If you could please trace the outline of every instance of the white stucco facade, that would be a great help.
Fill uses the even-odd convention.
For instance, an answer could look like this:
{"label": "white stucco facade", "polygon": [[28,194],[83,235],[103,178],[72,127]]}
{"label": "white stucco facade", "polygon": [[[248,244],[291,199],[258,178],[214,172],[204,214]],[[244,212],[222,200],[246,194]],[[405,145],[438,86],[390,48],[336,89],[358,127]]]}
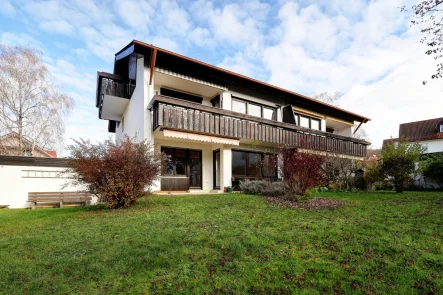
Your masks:
{"label": "white stucco facade", "polygon": [[[252,89],[248,89],[239,85],[216,85],[198,78],[188,77],[162,69],[155,68],[152,72],[150,66],[150,61],[139,56],[137,60],[137,67],[136,86],[129,103],[120,122],[116,128],[116,140],[120,140],[125,135],[138,138],[142,140],[147,139],[159,153],[162,147],[178,148],[190,150],[200,150],[202,154],[202,178],[201,191],[222,190],[233,185],[232,170],[232,149],[254,152],[259,151],[269,153],[272,146],[268,147],[257,147],[256,143],[240,138],[240,147],[227,144],[212,144],[207,142],[184,139],[177,139],[165,138],[161,130],[153,131],[153,110],[147,109],[155,95],[161,95],[162,89],[170,89],[201,97],[201,105],[212,106],[212,98],[220,96],[220,107],[225,110],[236,111],[232,106],[233,99],[244,100],[250,103],[272,108],[276,110],[275,120],[283,122],[283,101],[278,96],[274,97]],[[353,129],[350,125],[329,121],[325,116],[320,121],[320,131],[326,132],[328,124],[335,124],[334,133],[351,137]],[[213,153],[216,149],[220,151],[220,170],[218,178],[219,186],[214,183],[214,165]],[[162,188],[159,180],[150,189],[155,192]],[[149,76],[153,73],[153,78]]]}

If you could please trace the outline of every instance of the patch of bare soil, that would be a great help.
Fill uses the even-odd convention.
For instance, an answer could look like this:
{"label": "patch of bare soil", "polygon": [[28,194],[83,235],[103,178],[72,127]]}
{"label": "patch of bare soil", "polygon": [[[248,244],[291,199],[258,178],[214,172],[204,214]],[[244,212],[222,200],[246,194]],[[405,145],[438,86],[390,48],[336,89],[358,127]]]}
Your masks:
{"label": "patch of bare soil", "polygon": [[345,202],[333,199],[323,198],[314,198],[310,200],[306,201],[292,201],[280,198],[274,197],[268,197],[264,199],[269,203],[280,206],[296,208],[311,209],[333,209],[341,207],[345,205]]}

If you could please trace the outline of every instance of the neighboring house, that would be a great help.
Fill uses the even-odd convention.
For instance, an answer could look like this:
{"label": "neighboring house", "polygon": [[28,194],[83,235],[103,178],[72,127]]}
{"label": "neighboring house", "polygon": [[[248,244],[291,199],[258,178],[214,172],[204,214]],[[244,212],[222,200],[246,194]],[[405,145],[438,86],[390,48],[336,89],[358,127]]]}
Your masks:
{"label": "neighboring house", "polygon": [[[406,139],[412,142],[418,142],[425,148],[424,154],[427,155],[435,153],[443,153],[443,117],[438,118],[420,121],[406,123],[400,124],[399,129],[399,133],[398,138],[393,138],[384,140],[383,144],[390,142],[398,142],[400,138]],[[424,177],[420,176],[416,178],[415,184],[426,187],[431,186],[436,186],[436,185]]]}
{"label": "neighboring house", "polygon": [[58,157],[56,151],[52,151],[43,149],[29,140],[23,137],[22,148],[21,152],[19,146],[19,136],[17,132],[12,132],[7,134],[0,136],[0,155],[7,155],[26,156],[39,157],[54,158]]}
{"label": "neighboring house", "polygon": [[293,92],[150,45],[134,40],[115,55],[114,74],[98,72],[96,104],[99,118],[109,121],[108,131],[116,134],[117,141],[125,135],[146,139],[155,144],[155,149],[164,152],[170,160],[164,171],[160,181],[153,190],[171,191],[204,190],[222,190],[235,185],[242,179],[277,178],[275,155],[279,147],[286,145],[295,146],[306,152],[316,151],[356,159],[363,159],[370,143],[353,137],[355,122],[359,122],[359,127],[371,119]]}

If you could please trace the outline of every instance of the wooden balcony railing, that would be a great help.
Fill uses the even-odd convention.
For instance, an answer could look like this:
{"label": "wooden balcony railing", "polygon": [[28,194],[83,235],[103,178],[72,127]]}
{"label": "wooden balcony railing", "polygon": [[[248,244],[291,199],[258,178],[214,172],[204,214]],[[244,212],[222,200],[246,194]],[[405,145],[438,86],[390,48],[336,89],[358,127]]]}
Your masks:
{"label": "wooden balcony railing", "polygon": [[156,95],[151,102],[149,108],[153,110],[154,121],[153,128],[155,131],[158,127],[185,131],[195,133],[234,138],[247,139],[272,143],[278,146],[282,146],[287,145],[305,149],[314,150],[360,157],[366,156],[366,148],[370,143],[366,141],[296,126],[291,124],[270,120],[239,113],[163,96]]}
{"label": "wooden balcony railing", "polygon": [[101,109],[103,102],[104,95],[110,95],[125,98],[129,100],[135,88],[135,84],[130,83],[130,80],[121,76],[116,75],[103,72],[97,72],[97,84],[96,103],[96,107],[99,107],[101,114]]}

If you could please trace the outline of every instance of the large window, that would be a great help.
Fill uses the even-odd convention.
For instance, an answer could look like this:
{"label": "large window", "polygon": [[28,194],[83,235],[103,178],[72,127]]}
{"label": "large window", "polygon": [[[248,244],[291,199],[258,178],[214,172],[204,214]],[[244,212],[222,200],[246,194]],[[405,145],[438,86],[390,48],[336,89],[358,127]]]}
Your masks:
{"label": "large window", "polygon": [[185,176],[186,174],[186,150],[182,149],[166,148],[162,149],[162,150],[165,155],[167,159],[166,160],[165,166],[163,170],[163,175],[172,176]]}
{"label": "large window", "polygon": [[192,102],[199,103],[201,104],[203,99],[201,96],[191,94],[183,92],[177,90],[173,90],[168,88],[160,88],[160,94],[162,95],[176,98]]}
{"label": "large window", "polygon": [[271,120],[276,120],[276,109],[274,108],[254,103],[239,99],[235,98],[232,98],[232,111],[238,112],[246,114],[253,116],[260,117]]}
{"label": "large window", "polygon": [[321,130],[321,120],[307,116],[299,114],[294,112],[295,122],[296,125],[299,126],[303,127],[317,130]]}
{"label": "large window", "polygon": [[277,159],[276,155],[272,154],[267,154],[256,152],[233,150],[232,153],[232,176],[236,178],[277,178]]}
{"label": "large window", "polygon": [[190,187],[197,187],[201,186],[202,176],[202,162],[201,151],[176,148],[163,147],[162,151],[165,155],[167,159],[162,170],[162,176],[189,176],[190,180]]}

